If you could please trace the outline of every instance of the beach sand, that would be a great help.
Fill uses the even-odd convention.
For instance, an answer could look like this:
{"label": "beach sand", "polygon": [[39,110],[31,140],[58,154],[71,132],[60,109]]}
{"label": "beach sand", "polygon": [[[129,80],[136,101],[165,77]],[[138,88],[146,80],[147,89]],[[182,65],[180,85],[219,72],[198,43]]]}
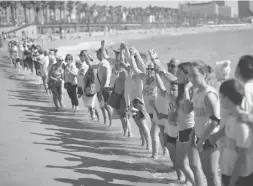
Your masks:
{"label": "beach sand", "polygon": [[177,186],[175,173],[171,169],[171,164],[168,157],[163,157],[159,160],[154,161],[149,158],[152,155],[146,151],[145,148],[140,146],[141,141],[137,138],[130,139],[122,136],[121,123],[117,120],[113,121],[113,126],[110,130],[106,124],[88,122],[89,118],[86,107],[85,109],[83,105],[77,113],[70,110],[70,102],[64,90],[64,101],[66,108],[58,112],[54,111],[53,104],[51,98],[45,94],[41,84],[40,78],[26,72],[20,73],[6,65],[7,59],[4,53],[0,52],[0,80],[1,84],[0,89],[0,149],[1,153],[0,158],[0,185],[7,186],[42,186],[49,185],[58,186],[67,185],[84,186],[126,185],[138,185],[142,186],[165,185]]}

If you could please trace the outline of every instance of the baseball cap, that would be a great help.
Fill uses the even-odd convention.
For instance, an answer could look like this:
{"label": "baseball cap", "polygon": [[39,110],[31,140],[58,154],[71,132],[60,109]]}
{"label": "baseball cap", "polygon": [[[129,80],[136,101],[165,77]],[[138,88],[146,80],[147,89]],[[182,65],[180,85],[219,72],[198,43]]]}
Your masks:
{"label": "baseball cap", "polygon": [[116,53],[114,54],[120,54],[120,49],[116,49],[112,51]]}

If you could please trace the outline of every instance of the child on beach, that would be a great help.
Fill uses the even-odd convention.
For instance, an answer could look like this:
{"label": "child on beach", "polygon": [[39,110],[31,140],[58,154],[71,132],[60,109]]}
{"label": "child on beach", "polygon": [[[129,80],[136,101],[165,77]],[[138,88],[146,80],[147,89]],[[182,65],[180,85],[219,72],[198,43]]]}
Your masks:
{"label": "child on beach", "polygon": [[154,111],[159,119],[163,119],[167,120],[166,125],[165,123],[164,143],[165,147],[168,149],[171,161],[175,167],[178,178],[178,180],[182,181],[182,173],[179,168],[176,167],[176,155],[177,157],[176,150],[176,144],[178,136],[178,132],[177,119],[178,116],[177,111],[177,106],[176,101],[178,94],[178,86],[177,82],[171,82],[170,85],[170,91],[166,90],[164,86],[163,85],[163,90],[164,94],[162,95],[165,97],[166,103],[164,104],[168,105],[167,114],[161,113],[158,110],[156,106],[154,101],[150,101],[150,105],[153,107]]}
{"label": "child on beach", "polygon": [[245,123],[238,121],[238,107],[241,107],[242,102],[245,96],[244,86],[237,80],[232,79],[226,81],[220,86],[221,104],[224,109],[228,110],[226,117],[226,123],[225,128],[217,133],[213,134],[210,138],[210,142],[215,143],[219,139],[225,135],[224,142],[223,152],[221,158],[221,165],[222,181],[224,186],[242,186],[251,185],[253,182],[253,132],[251,127]]}
{"label": "child on beach", "polygon": [[241,57],[236,68],[235,72],[235,76],[239,81],[243,83],[245,91],[245,97],[243,100],[242,104],[242,108],[238,108],[239,113],[239,117],[238,119],[242,122],[246,123],[252,126],[253,126],[253,80],[253,56],[251,55],[245,55]]}

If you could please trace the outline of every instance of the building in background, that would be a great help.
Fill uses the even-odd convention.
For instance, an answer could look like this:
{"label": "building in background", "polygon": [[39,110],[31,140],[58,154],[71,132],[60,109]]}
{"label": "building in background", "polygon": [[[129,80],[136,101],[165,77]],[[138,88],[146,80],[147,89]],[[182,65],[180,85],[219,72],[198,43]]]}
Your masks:
{"label": "building in background", "polygon": [[249,1],[238,1],[238,14],[240,18],[246,18],[252,16],[252,15],[249,10],[253,11],[253,1],[247,0]]}
{"label": "building in background", "polygon": [[225,6],[225,1],[214,1],[217,5],[223,7],[221,6]]}
{"label": "building in background", "polygon": [[180,11],[186,13],[199,15],[204,16],[217,16],[219,12],[219,6],[214,2],[207,2],[203,3],[192,3],[180,4],[179,7]]}
{"label": "building in background", "polygon": [[226,17],[226,18],[230,18],[235,17],[235,14],[232,7],[228,6],[219,6],[219,16]]}

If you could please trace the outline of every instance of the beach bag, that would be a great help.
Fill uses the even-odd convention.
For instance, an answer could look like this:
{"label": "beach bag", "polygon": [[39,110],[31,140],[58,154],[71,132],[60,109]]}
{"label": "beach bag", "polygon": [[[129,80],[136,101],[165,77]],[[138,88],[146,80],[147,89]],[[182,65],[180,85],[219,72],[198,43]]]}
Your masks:
{"label": "beach bag", "polygon": [[84,92],[87,97],[89,97],[93,96],[96,92],[96,86],[95,82],[93,82],[90,80],[89,79],[84,89]]}
{"label": "beach bag", "polygon": [[124,92],[121,94],[116,93],[114,90],[113,91],[109,98],[108,103],[111,107],[115,109],[119,109],[121,104],[121,100],[122,100]]}
{"label": "beach bag", "polygon": [[67,89],[71,86],[71,83],[64,83],[64,88]]}

